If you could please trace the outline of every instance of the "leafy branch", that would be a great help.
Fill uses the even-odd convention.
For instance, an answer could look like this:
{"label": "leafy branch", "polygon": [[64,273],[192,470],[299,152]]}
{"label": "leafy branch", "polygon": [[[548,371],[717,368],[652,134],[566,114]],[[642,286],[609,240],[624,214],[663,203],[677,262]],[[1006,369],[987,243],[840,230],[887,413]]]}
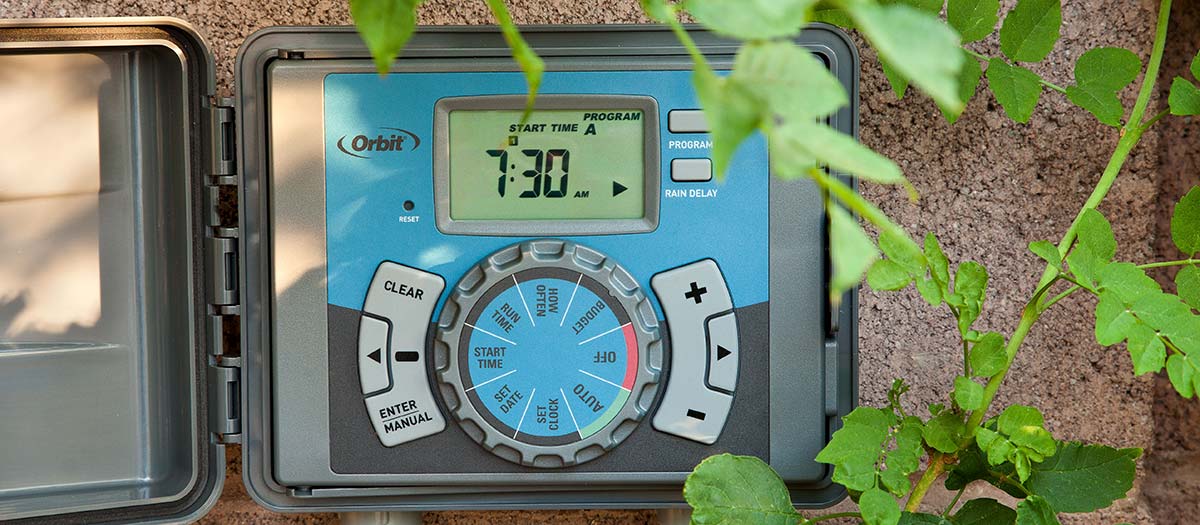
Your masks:
{"label": "leafy branch", "polygon": [[[795,0],[732,2],[725,0],[639,0],[647,16],[670,27],[691,56],[696,92],[713,130],[711,156],[720,178],[739,143],[756,132],[768,138],[773,175],[785,178],[807,177],[823,190],[829,222],[832,302],[863,279],[875,290],[901,290],[913,286],[930,305],[948,308],[958,332],[963,374],[956,376],[948,404],[931,404],[927,418],[905,412],[900,401],[908,387],[899,379],[890,391],[886,408],[860,407],[851,412],[816,460],[833,465],[833,481],[846,486],[860,511],[805,518],[794,510],[784,481],[759,458],[718,454],[700,463],[685,484],[684,496],[694,509],[693,522],[814,523],[840,518],[857,518],[868,524],[1058,523],[1057,512],[1088,512],[1109,506],[1130,490],[1140,450],[1058,441],[1048,431],[1038,408],[1013,404],[990,418],[993,402],[1025,340],[1045,312],[1079,290],[1097,297],[1095,338],[1103,346],[1125,343],[1138,375],[1165,370],[1178,393],[1188,398],[1200,392],[1200,190],[1195,188],[1175,206],[1170,233],[1183,259],[1137,264],[1114,260],[1116,245],[1109,223],[1097,210],[1146,131],[1168,115],[1200,115],[1200,55],[1191,63],[1191,79],[1174,77],[1166,110],[1146,116],[1166,45],[1171,0],[1160,0],[1153,46],[1145,67],[1136,53],[1120,48],[1096,48],[1079,55],[1070,86],[1049,82],[1025,66],[1046,59],[1059,39],[1062,20],[1061,0],[1021,0],[1001,19],[999,0]],[[876,51],[892,89],[902,98],[912,83],[931,98],[952,124],[976,95],[982,80],[1008,117],[1022,124],[1031,120],[1044,89],[1056,92],[1119,132],[1117,144],[1092,192],[1058,243],[1036,241],[1028,249],[1047,263],[1012,333],[978,332],[972,327],[984,312],[989,277],[984,266],[968,260],[952,266],[932,232],[919,244],[875,205],[854,191],[844,177],[903,187],[914,201],[917,194],[895,163],[821,122],[850,102],[839,82],[818,60],[791,40],[805,25],[818,20],[857,30]],[[419,0],[351,0],[351,12],[381,74],[386,73],[414,31]],[[545,67],[521,36],[502,0],[486,0],[528,81],[528,117]],[[678,19],[686,13],[713,32],[742,41],[731,71],[715,71]],[[986,481],[1019,500],[1015,510],[992,499],[974,499],[958,504],[966,485]],[[919,513],[926,494],[943,476],[945,488],[958,492],[941,514]],[[1178,266],[1174,293],[1164,292],[1145,270]],[[989,56],[971,46],[995,33],[999,23],[1000,56]],[[1120,95],[1142,75],[1134,106],[1125,108]],[[873,239],[854,216],[862,218],[879,232]]]}

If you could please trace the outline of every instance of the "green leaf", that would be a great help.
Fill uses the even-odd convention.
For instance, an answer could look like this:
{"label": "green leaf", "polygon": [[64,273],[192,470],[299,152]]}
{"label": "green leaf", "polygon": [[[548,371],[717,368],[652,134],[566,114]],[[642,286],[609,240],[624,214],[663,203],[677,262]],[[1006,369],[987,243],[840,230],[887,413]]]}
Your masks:
{"label": "green leaf", "polygon": [[774,157],[773,167],[777,172],[794,173],[812,168],[811,158],[824,163],[834,170],[875,182],[886,184],[908,184],[898,166],[891,160],[862,145],[852,137],[823,124],[806,121],[792,121],[775,128],[771,134]]}
{"label": "green leaf", "polygon": [[959,312],[958,325],[961,333],[965,335],[980,314],[982,305],[985,297],[988,280],[986,269],[981,265],[971,261],[967,261],[960,264],[956,272],[954,282],[954,293],[962,297],[963,306]]}
{"label": "green leaf", "polygon": [[1081,214],[1077,228],[1078,240],[1075,247],[1067,258],[1069,269],[1081,283],[1095,289],[1102,270],[1112,259],[1115,254],[1116,245],[1110,224],[1099,212],[1093,209],[1087,209]]}
{"label": "green leaf", "polygon": [[1010,461],[1014,467],[1020,481],[1024,481],[1029,477],[1032,465],[1055,453],[1057,444],[1050,433],[1044,429],[1044,421],[1040,413],[1036,408],[1020,405],[1014,405],[1005,409],[998,418],[995,431],[985,427],[977,430],[976,441],[982,451],[986,453],[989,465],[1000,465]]}
{"label": "green leaf", "polygon": [[933,279],[918,278],[916,281],[916,287],[921,296],[932,306],[937,306],[941,304],[942,300],[942,295],[940,286]]}
{"label": "green leaf", "polygon": [[1185,302],[1193,308],[1200,310],[1200,267],[1194,266],[1185,266],[1176,274],[1175,281],[1177,293]]}
{"label": "green leaf", "polygon": [[1194,316],[1190,308],[1177,296],[1165,293],[1158,293],[1144,296],[1133,303],[1131,309],[1138,319],[1168,337],[1175,335],[1192,335],[1180,329],[1190,328],[1191,320]]}
{"label": "green leaf", "polygon": [[843,418],[843,427],[835,432],[830,441],[816,456],[815,461],[835,466],[834,481],[842,484],[852,491],[864,491],[875,486],[877,469],[876,464],[883,446],[889,437],[889,427],[895,423],[895,417],[892,413],[871,407],[859,407]]}
{"label": "green leaf", "polygon": [[790,41],[754,41],[743,45],[737,55],[730,81],[740,84],[744,90],[762,101],[763,106],[786,121],[813,121],[833,113],[848,103],[848,97],[840,82],[812,53]]}
{"label": "green leaf", "polygon": [[957,452],[959,443],[965,431],[965,425],[962,414],[946,410],[938,413],[923,426],[923,437],[925,441],[931,448],[947,454]]}
{"label": "green leaf", "polygon": [[991,90],[1009,118],[1020,123],[1027,123],[1031,117],[1040,97],[1041,91],[1040,77],[1031,71],[1020,66],[1011,65],[999,58],[991,58],[987,70],[987,78]]}
{"label": "green leaf", "polygon": [[943,296],[949,294],[949,286],[950,282],[949,273],[949,262],[941,247],[933,233],[927,233],[924,239],[924,254],[930,269],[930,275],[942,288],[942,292]]}
{"label": "green leaf", "polygon": [[1106,346],[1119,343],[1127,338],[1129,333],[1138,322],[1132,311],[1116,293],[1107,291],[1101,293],[1095,309],[1096,324],[1095,329],[1095,335],[1098,343]]}
{"label": "green leaf", "polygon": [[1198,52],[1191,62],[1190,67],[1190,72],[1194,78],[1200,79],[1200,52]]}
{"label": "green leaf", "polygon": [[968,43],[982,40],[992,33],[998,20],[999,0],[949,0],[947,7],[947,19],[950,25],[959,33],[963,43]]}
{"label": "green leaf", "polygon": [[522,37],[516,25],[513,21],[503,0],[486,0],[489,6],[505,40],[512,52],[514,58],[523,72],[527,85],[528,92],[522,122],[526,120],[532,112],[545,68],[543,61]]}
{"label": "green leaf", "polygon": [[1016,7],[1007,14],[1000,30],[1001,51],[1010,59],[1017,62],[1039,62],[1045,58],[1053,48],[1060,35],[1062,17],[1060,0],[1018,0]]}
{"label": "green leaf", "polygon": [[983,386],[964,376],[960,376],[955,379],[953,395],[956,404],[964,410],[969,411],[979,410],[983,404],[984,390]]}
{"label": "green leaf", "polygon": [[836,205],[831,204],[828,210],[830,221],[830,245],[833,274],[831,280],[831,296],[840,297],[842,293],[856,286],[877,258],[878,254],[870,239],[859,224],[847,211]]}
{"label": "green leaf", "polygon": [[1061,525],[1052,506],[1044,498],[1034,495],[1018,503],[1017,512],[1016,525]]}
{"label": "green leaf", "polygon": [[958,76],[963,61],[957,34],[934,15],[906,5],[897,4],[880,6],[865,2],[854,2],[847,6],[855,23],[877,51],[882,60],[902,76],[913,82],[938,103],[954,112],[961,111],[962,103],[958,98]]}
{"label": "green leaf", "polygon": [[967,501],[951,519],[953,525],[1012,525],[1016,518],[1016,511],[990,498],[980,498]]}
{"label": "green leaf", "polygon": [[1200,114],[1200,89],[1187,80],[1181,77],[1175,77],[1172,82],[1168,97],[1168,104],[1171,115],[1183,116],[1194,115]]}
{"label": "green leaf", "polygon": [[868,407],[859,407],[843,418],[843,424],[823,450],[816,456],[816,461],[834,465],[833,480],[853,491],[864,491],[877,487],[877,481],[882,481],[885,488],[896,495],[906,493],[910,488],[907,476],[918,469],[922,452],[922,425],[919,419],[911,416],[906,418],[897,425],[896,416],[892,411]]}
{"label": "green leaf", "polygon": [[1161,288],[1156,281],[1148,276],[1145,271],[1128,262],[1115,262],[1104,267],[1099,276],[1098,283],[1101,290],[1114,292],[1125,304],[1129,305],[1144,296],[1161,293]]}
{"label": "green leaf", "polygon": [[1200,186],[1191,189],[1180,201],[1174,209],[1171,221],[1171,232],[1173,241],[1180,251],[1190,257],[1200,251]]}
{"label": "green leaf", "polygon": [[873,488],[863,492],[858,502],[863,521],[868,525],[895,525],[899,522],[901,515],[899,504],[895,498],[882,490]]}
{"label": "green leaf", "polygon": [[920,460],[924,452],[922,444],[923,425],[919,418],[910,416],[904,418],[900,426],[893,433],[894,445],[886,454],[885,464],[887,468],[880,472],[880,479],[886,489],[896,497],[902,497],[911,490],[911,483],[908,476],[920,468]]}
{"label": "green leaf", "polygon": [[1057,247],[1049,241],[1043,240],[1039,240],[1029,244],[1028,249],[1052,266],[1057,267],[1062,267],[1062,259]]}
{"label": "green leaf", "polygon": [[818,22],[825,23],[847,29],[854,29],[854,24],[848,12],[841,8],[831,7],[818,3],[818,7],[812,12],[810,22]]}
{"label": "green leaf", "polygon": [[[743,140],[752,134],[758,126],[763,110],[762,102],[742,85],[719,76],[705,65],[697,65],[693,73],[693,80],[705,117],[710,124],[713,146],[711,152],[715,172],[718,178],[723,177],[729,162],[737,148]],[[777,152],[781,149],[771,148]]]}
{"label": "green leaf", "polygon": [[1101,122],[1114,127],[1119,127],[1125,112],[1117,93],[1130,84],[1140,73],[1142,64],[1137,55],[1123,48],[1106,47],[1093,49],[1084,53],[1075,65],[1074,74],[1076,85],[1067,87],[1067,96],[1072,102],[1096,116]]}
{"label": "green leaf", "polygon": [[880,65],[891,88],[897,99],[903,99],[906,94],[909,84],[908,79],[901,73],[887,63],[881,56],[880,61]]}
{"label": "green leaf", "polygon": [[867,274],[867,283],[873,289],[878,290],[895,291],[900,290],[906,287],[911,283],[913,279],[903,267],[891,260],[878,260],[871,267]]}
{"label": "green leaf", "polygon": [[387,73],[392,63],[411,37],[416,28],[416,9],[422,0],[350,0],[350,12],[361,37],[373,56],[377,71],[382,75]]}
{"label": "green leaf", "polygon": [[974,375],[981,377],[990,377],[1002,372],[1007,365],[1007,356],[1004,346],[1005,342],[1003,336],[996,332],[986,332],[971,349],[969,355],[969,362]]}
{"label": "green leaf", "polygon": [[1079,244],[1088,248],[1107,262],[1115,255],[1116,243],[1111,226],[1105,217],[1099,212],[1094,209],[1087,209],[1082,214],[1077,230]]}
{"label": "green leaf", "polygon": [[687,478],[683,491],[685,499],[692,508],[692,524],[740,523],[762,525],[794,525],[801,517],[793,508],[789,492],[782,479],[767,464],[757,457],[723,454],[710,457],[701,462]]}
{"label": "green leaf", "polygon": [[[1015,498],[1023,498],[1027,495],[1023,487],[1016,483],[1012,464],[1006,463],[997,467],[990,466],[985,453],[976,446],[971,446],[964,450],[959,452],[959,462],[950,468],[945,483],[946,488],[953,491],[960,490],[975,480],[982,480],[989,483]],[[999,436],[995,432],[982,427],[979,431],[989,433],[994,437]]]}
{"label": "green leaf", "polygon": [[[997,430],[1007,436],[1012,443],[1017,446],[1020,452],[1030,457],[1033,462],[1041,462],[1046,457],[1055,453],[1057,444],[1050,433],[1044,429],[1044,421],[1042,416],[1036,408],[1022,405],[1012,405],[1002,412],[998,419]],[[1025,480],[1026,476],[1022,475],[1020,479]],[[1018,462],[1018,473],[1021,467]]]}
{"label": "green leaf", "polygon": [[1100,445],[1086,445],[1076,442],[1063,442],[1055,454],[1033,468],[1031,475],[1024,484],[1027,489],[1044,499],[1058,512],[1075,513],[1090,512],[1108,507],[1116,500],[1123,499],[1132,487],[1136,472],[1136,460],[1143,451],[1137,448],[1118,449]]}
{"label": "green leaf", "polygon": [[879,235],[879,248],[887,257],[898,264],[913,277],[925,276],[927,265],[925,257],[921,250],[901,229],[884,229]]}
{"label": "green leaf", "polygon": [[959,99],[962,103],[962,107],[957,111],[939,104],[939,109],[950,124],[955,123],[976,91],[983,73],[982,66],[975,58],[968,55],[964,52],[963,65],[958,77]]}
{"label": "green leaf", "polygon": [[1181,396],[1187,399],[1191,399],[1196,392],[1196,372],[1192,365],[1185,356],[1178,354],[1173,354],[1166,360],[1166,368],[1168,373],[1168,377],[1174,387]]}
{"label": "green leaf", "polygon": [[639,0],[643,10],[650,18],[660,23],[667,24],[677,20],[676,4],[671,4],[664,0]]}
{"label": "green leaf", "polygon": [[954,523],[938,515],[923,513],[913,513],[905,511],[901,515],[898,525],[954,525]]}
{"label": "green leaf", "polygon": [[808,11],[818,1],[814,0],[747,0],[735,2],[724,0],[687,0],[684,5],[690,14],[707,28],[717,33],[743,40],[769,39],[792,36],[798,33],[807,22]]}
{"label": "green leaf", "polygon": [[1134,367],[1135,375],[1139,376],[1160,371],[1164,366],[1166,358],[1166,348],[1161,339],[1157,337],[1131,338],[1127,345]]}
{"label": "green leaf", "polygon": [[935,16],[939,15],[944,5],[945,0],[881,0],[879,4],[904,4]]}

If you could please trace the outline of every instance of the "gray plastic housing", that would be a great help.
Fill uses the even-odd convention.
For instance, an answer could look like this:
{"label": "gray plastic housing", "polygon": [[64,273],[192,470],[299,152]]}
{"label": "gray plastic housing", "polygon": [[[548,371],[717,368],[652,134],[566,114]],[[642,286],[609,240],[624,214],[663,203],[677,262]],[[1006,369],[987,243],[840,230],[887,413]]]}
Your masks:
{"label": "gray plastic housing", "polygon": [[[276,267],[271,243],[277,228],[286,225],[292,231],[307,231],[322,247],[325,222],[322,201],[312,196],[324,194],[323,163],[319,154],[305,160],[289,157],[291,191],[279,194],[272,176],[271,119],[294,116],[271,114],[270,79],[273,71],[287,71],[309,83],[330,71],[372,71],[368,53],[351,28],[280,27],[263,30],[249,37],[239,52],[237,65],[239,166],[242,182],[239,201],[243,346],[243,476],[249,493],[262,505],[280,511],[352,511],[565,508],[656,508],[682,506],[682,471],[627,474],[580,469],[568,473],[520,471],[518,467],[488,466],[495,471],[457,481],[432,467],[420,474],[342,476],[331,472],[322,483],[288,483],[278,474],[300,460],[316,470],[330,470],[330,447],[370,462],[378,456],[360,454],[354,443],[377,448],[372,434],[360,434],[352,440],[330,443],[330,438],[287,438],[288,448],[276,450],[280,397],[302,396],[318,409],[289,414],[288,424],[341,429],[355,426],[361,400],[350,381],[330,387],[332,350],[306,348],[327,343],[293,335],[293,329],[325,332],[324,293],[319,285],[303,287],[304,300],[323,308],[311,317],[275,317],[282,306],[271,279]],[[810,461],[857,400],[857,296],[851,291],[837,307],[816,308],[796,297],[827,296],[823,286],[828,280],[827,241],[819,197],[809,185],[771,180],[771,278],[770,310],[756,313],[772,326],[771,354],[786,357],[793,341],[819,339],[825,344],[806,357],[820,366],[804,366],[804,381],[769,367],[771,405],[783,411],[798,404],[818,407],[820,421],[806,421],[798,441],[785,438],[799,424],[777,418],[766,431],[781,438],[771,443],[772,465],[789,476],[807,476],[808,482],[791,484],[793,502],[802,507],[827,507],[844,497],[844,489],[830,481],[828,472],[812,477]],[[572,62],[619,64],[628,61],[687,69],[688,55],[668,29],[639,26],[523,27],[525,37],[546,60],[548,71]],[[451,62],[485,61],[490,67],[516,71],[501,34],[491,27],[429,27],[417,32],[392,70],[404,71],[423,63],[449,69]],[[829,119],[831,125],[847,133],[857,134],[858,56],[847,36],[832,27],[816,25],[799,35],[798,42],[823,57],[851,95],[851,103]],[[443,456],[459,464],[497,460],[466,440],[451,422],[446,435],[423,439],[420,457]],[[695,42],[717,67],[731,65],[738,44],[694,29]],[[823,329],[821,334],[801,333],[789,321],[796,315],[817,316]],[[356,325],[358,313],[329,309],[344,326]],[[276,367],[276,353],[285,349],[296,366]],[[635,436],[609,454],[636,450]]]}
{"label": "gray plastic housing", "polygon": [[[519,475],[499,469],[489,478],[469,484],[369,482],[314,487],[279,483],[271,433],[278,388],[270,366],[275,351],[272,228],[281,219],[271,191],[265,74],[278,60],[321,65],[335,60],[369,70],[370,56],[352,28],[270,28],[248,38],[238,56],[236,109],[214,98],[213,61],[204,42],[185,22],[164,18],[0,21],[0,68],[7,73],[32,65],[40,83],[26,91],[5,91],[21,75],[0,75],[0,94],[17,103],[0,107],[6,122],[59,122],[52,112],[33,119],[18,111],[79,111],[96,127],[49,135],[54,129],[19,130],[3,147],[8,157],[24,159],[16,176],[0,162],[0,179],[43,182],[75,171],[49,172],[54,160],[83,158],[91,178],[81,188],[68,184],[34,195],[4,193],[30,184],[0,185],[0,241],[28,243],[28,249],[0,253],[0,271],[17,268],[30,273],[0,283],[16,290],[0,307],[0,435],[7,444],[0,457],[0,519],[24,523],[158,523],[196,520],[215,504],[224,478],[224,443],[242,442],[243,480],[255,501],[276,511],[358,511],[529,508],[656,508],[683,505],[678,472],[664,473],[652,482],[601,483],[603,476],[583,470],[567,481],[512,483]],[[823,334],[789,334],[791,312],[812,308],[795,300],[794,287],[780,286],[770,296],[771,352],[784,353],[793,337],[822,337],[811,389],[789,389],[783,370],[772,370],[771,405],[819,404],[825,439],[857,400],[857,296],[850,292],[838,307],[803,313],[821,318]],[[553,68],[562,59],[666,61],[684,68],[688,57],[668,30],[637,26],[525,27],[525,35]],[[772,282],[802,282],[819,287],[828,280],[828,264],[799,267],[794,263],[804,250],[824,250],[828,243],[810,188],[771,180]],[[411,58],[508,60],[508,46],[492,27],[422,28],[396,66]],[[845,34],[826,26],[813,26],[797,40],[824,58],[851,94],[852,103],[829,119],[842,132],[857,133],[858,56]],[[86,270],[69,296],[98,295],[98,316],[71,318],[68,300],[44,302],[60,326],[11,334],[14,326],[39,326],[20,315],[35,304],[36,292],[55,289],[34,278],[34,269],[58,277],[65,268]],[[828,507],[845,495],[827,476],[791,487],[794,502],[801,507]],[[738,44],[695,30],[692,37],[716,65],[730,65]],[[30,94],[54,94],[44,85],[67,87],[76,104],[57,107],[23,103]],[[218,209],[237,186],[239,224],[222,223]],[[802,467],[775,453],[771,464],[786,475]],[[55,215],[70,213],[73,199],[88,209],[53,228]],[[240,334],[243,356],[226,354],[224,341]],[[794,452],[810,458],[823,441],[817,438]],[[32,204],[48,211],[11,210]],[[319,193],[325,180],[306,181]],[[84,82],[93,72],[101,76],[98,84]]]}
{"label": "gray plastic housing", "polygon": [[178,522],[199,518],[214,504],[224,479],[224,447],[210,432],[210,418],[219,416],[209,402],[211,332],[209,284],[214,281],[209,260],[215,223],[207,209],[213,162],[210,100],[214,92],[212,59],[202,39],[187,25],[171,18],[0,21],[0,118],[6,123],[0,165],[0,323],[0,489],[0,521],[74,523]]}

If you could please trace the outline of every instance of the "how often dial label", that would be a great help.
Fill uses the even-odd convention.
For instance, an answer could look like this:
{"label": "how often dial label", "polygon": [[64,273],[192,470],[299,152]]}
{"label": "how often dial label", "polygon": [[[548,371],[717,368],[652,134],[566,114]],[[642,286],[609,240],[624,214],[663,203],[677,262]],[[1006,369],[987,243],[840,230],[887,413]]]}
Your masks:
{"label": "how often dial label", "polygon": [[468,432],[485,446],[508,460],[539,466],[565,466],[590,460],[620,442],[632,427],[616,432],[623,422],[640,420],[652,399],[659,369],[649,362],[661,362],[657,323],[647,301],[630,274],[597,252],[565,241],[533,241],[503,249],[479,265],[478,272],[465,275],[442,318],[439,337],[450,353],[439,372],[440,379],[455,388],[447,403],[459,418],[478,425],[484,436]]}

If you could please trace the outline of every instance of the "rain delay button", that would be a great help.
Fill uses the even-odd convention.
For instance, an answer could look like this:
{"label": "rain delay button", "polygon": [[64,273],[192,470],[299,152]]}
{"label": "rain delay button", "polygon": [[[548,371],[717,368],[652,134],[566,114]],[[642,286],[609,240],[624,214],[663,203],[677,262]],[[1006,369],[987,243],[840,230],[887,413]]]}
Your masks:
{"label": "rain delay button", "polygon": [[377,269],[366,295],[359,331],[359,372],[369,417],[378,436],[385,446],[393,446],[441,432],[445,427],[445,421],[432,398],[424,361],[426,336],[433,310],[444,288],[444,281],[440,276],[391,262],[384,261]]}

